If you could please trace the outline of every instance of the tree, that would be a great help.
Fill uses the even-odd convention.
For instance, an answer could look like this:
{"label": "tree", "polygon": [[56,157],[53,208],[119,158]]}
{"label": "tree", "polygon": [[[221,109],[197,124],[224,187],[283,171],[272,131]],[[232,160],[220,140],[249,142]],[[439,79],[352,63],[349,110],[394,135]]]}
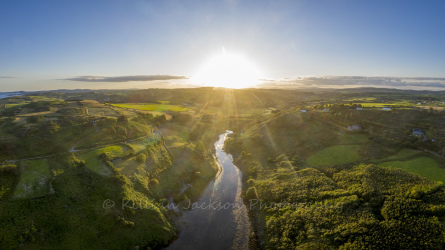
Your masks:
{"label": "tree", "polygon": [[146,159],[146,155],[142,153],[140,154],[136,157],[136,160],[137,162],[143,164],[141,163],[145,163]]}
{"label": "tree", "polygon": [[254,199],[258,199],[258,196],[257,191],[255,187],[249,187],[247,191],[246,190],[246,195],[247,199],[251,200]]}
{"label": "tree", "polygon": [[149,183],[150,185],[155,186],[159,184],[159,181],[157,179],[153,178],[154,179],[151,179]]}

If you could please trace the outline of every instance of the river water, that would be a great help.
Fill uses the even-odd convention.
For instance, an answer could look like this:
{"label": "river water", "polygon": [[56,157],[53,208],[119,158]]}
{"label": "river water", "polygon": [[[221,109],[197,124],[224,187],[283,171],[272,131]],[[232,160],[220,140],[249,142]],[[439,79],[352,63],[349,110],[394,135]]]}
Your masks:
{"label": "river water", "polygon": [[239,170],[233,163],[233,159],[231,155],[224,152],[223,149],[224,141],[231,132],[228,131],[224,134],[220,135],[219,140],[214,144],[216,151],[217,163],[221,166],[221,171],[206,189],[202,197],[196,202],[192,204],[181,204],[182,207],[192,207],[190,211],[184,212],[179,220],[183,227],[178,239],[166,249],[248,249],[250,231],[250,223],[246,208],[240,196],[242,185],[242,174]]}

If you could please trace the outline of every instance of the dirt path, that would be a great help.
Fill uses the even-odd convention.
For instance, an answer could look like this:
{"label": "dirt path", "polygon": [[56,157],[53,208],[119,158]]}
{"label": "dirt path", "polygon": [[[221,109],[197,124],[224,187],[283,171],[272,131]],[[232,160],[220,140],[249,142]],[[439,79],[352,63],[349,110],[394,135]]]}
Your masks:
{"label": "dirt path", "polygon": [[173,155],[166,145],[165,141],[163,136],[157,127],[153,128],[152,129],[152,134],[154,131],[154,129],[156,129],[158,134],[160,135],[163,143],[163,145],[166,151],[172,156],[173,156]]}
{"label": "dirt path", "polygon": [[23,161],[28,160],[41,159],[49,157],[56,155],[57,154],[53,154],[49,155],[43,156],[28,158],[19,159],[11,160],[7,160],[6,162],[16,163],[14,162],[18,161]]}

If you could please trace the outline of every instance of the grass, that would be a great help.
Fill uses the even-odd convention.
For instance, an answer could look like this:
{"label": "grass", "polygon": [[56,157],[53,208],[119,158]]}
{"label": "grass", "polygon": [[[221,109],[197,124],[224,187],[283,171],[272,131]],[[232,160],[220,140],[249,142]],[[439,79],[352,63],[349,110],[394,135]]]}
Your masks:
{"label": "grass", "polygon": [[361,98],[355,98],[344,100],[346,101],[350,101],[354,102],[361,101],[363,102],[374,101],[376,100],[376,97],[363,97]]}
{"label": "grass", "polygon": [[171,102],[169,101],[160,101],[158,100],[159,103],[164,104],[168,104]]}
{"label": "grass", "polygon": [[418,157],[413,159],[405,161],[389,161],[378,164],[381,166],[396,168],[399,168],[411,173],[417,174],[419,175],[435,181],[441,181],[445,182],[445,169],[439,167],[438,163],[434,159],[427,157]]}
{"label": "grass", "polygon": [[19,182],[13,194],[13,199],[21,199],[25,198],[29,199],[44,196],[50,192],[49,181],[53,176],[50,169],[47,159],[40,159],[38,160],[31,160],[23,162],[24,165],[28,166],[21,174]]}
{"label": "grass", "polygon": [[139,152],[146,149],[149,146],[154,145],[158,140],[159,142],[160,138],[157,134],[151,134],[151,135],[145,138],[127,143],[128,144],[134,147],[137,152]]}
{"label": "grass", "polygon": [[368,103],[369,102],[364,102],[356,103],[362,105],[362,107],[373,107],[380,108],[390,106],[409,106],[409,107],[413,106],[413,104],[409,102],[405,101],[400,101],[398,102],[390,102],[392,103],[386,102],[380,103],[376,102]]}
{"label": "grass", "polygon": [[336,146],[332,146],[321,150],[310,156],[306,161],[307,164],[311,166],[329,165],[333,165],[342,164],[353,162],[359,159],[358,149],[361,147],[357,145],[338,145]]}
{"label": "grass", "polygon": [[363,134],[359,134],[351,133],[347,132],[349,133],[344,133],[343,135],[339,137],[339,144],[357,144],[364,143],[368,142],[368,138],[367,136]]}
{"label": "grass", "polygon": [[425,133],[427,137],[431,138],[435,138],[436,137],[436,133],[434,131],[430,130],[426,130]]}
{"label": "grass", "polygon": [[64,101],[58,98],[54,98],[42,96],[28,96],[31,100],[36,101]]}
{"label": "grass", "polygon": [[126,136],[117,136],[117,134],[112,134],[108,133],[106,129],[103,129],[98,132],[93,134],[82,141],[76,146],[76,149],[81,149],[95,147],[101,145],[113,144],[119,142],[130,140],[145,136],[151,133],[151,127],[147,125],[141,124],[133,121],[129,121],[126,125],[121,125],[121,127],[125,127],[127,134]]}
{"label": "grass", "polygon": [[15,104],[5,104],[5,109],[16,107],[25,105],[26,104],[28,103],[17,103]]}
{"label": "grass", "polygon": [[141,110],[148,111],[160,111],[158,112],[172,111],[176,112],[185,111],[189,109],[187,108],[176,105],[160,104],[138,104],[128,103],[124,103],[122,104],[111,104],[114,106],[124,108]]}
{"label": "grass", "polygon": [[25,105],[29,103],[30,102],[22,102],[20,103],[10,103],[4,104],[0,103],[0,111],[3,111],[14,108],[18,108]]}
{"label": "grass", "polygon": [[127,176],[128,177],[134,174],[139,167],[145,166],[142,162],[142,164],[137,163],[134,156],[133,158],[127,159],[128,160],[118,159],[113,161],[113,166],[121,170],[121,173]]}
{"label": "grass", "polygon": [[112,156],[117,157],[121,157],[125,156],[125,152],[124,147],[119,145],[114,145],[116,146],[110,146],[90,151],[80,156],[79,158],[85,161],[85,163],[86,167],[92,171],[101,175],[108,176],[110,176],[112,172],[111,171],[107,166],[105,166],[100,158],[100,154],[104,152],[109,152]]}
{"label": "grass", "polygon": [[116,117],[120,115],[120,113],[110,107],[88,107],[88,111],[90,116],[95,116],[100,117],[104,116],[109,117]]}
{"label": "grass", "polygon": [[396,154],[392,155],[381,160],[384,161],[388,161],[401,160],[406,158],[409,157],[413,156],[419,153],[420,152],[411,149],[407,149],[405,148],[401,150]]}
{"label": "grass", "polygon": [[181,138],[182,137],[176,136],[167,136],[169,137],[165,137],[166,143],[170,148],[175,147],[181,147],[186,144],[186,141]]}

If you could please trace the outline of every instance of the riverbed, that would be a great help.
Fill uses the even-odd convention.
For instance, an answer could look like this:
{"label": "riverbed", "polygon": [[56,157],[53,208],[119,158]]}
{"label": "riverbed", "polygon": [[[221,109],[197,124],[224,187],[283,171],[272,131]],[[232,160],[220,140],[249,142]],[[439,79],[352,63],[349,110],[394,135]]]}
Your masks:
{"label": "riverbed", "polygon": [[177,240],[172,243],[167,249],[248,249],[251,229],[247,210],[241,197],[242,183],[242,174],[238,168],[234,165],[232,156],[223,151],[224,142],[231,131],[227,131],[225,134],[221,134],[218,141],[214,144],[216,152],[217,163],[221,166],[221,171],[213,181],[207,187],[203,195],[197,202],[193,203],[181,204],[182,207],[190,207],[190,210],[183,212],[179,220],[182,229]]}

